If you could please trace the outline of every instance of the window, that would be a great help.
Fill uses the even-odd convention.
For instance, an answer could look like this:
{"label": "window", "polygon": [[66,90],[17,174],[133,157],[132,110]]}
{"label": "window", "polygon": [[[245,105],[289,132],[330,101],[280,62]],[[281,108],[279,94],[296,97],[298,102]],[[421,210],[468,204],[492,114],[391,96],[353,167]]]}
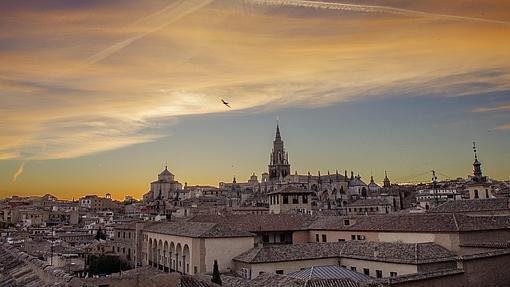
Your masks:
{"label": "window", "polygon": [[327,235],[326,234],[322,234],[322,242],[326,242],[327,240]]}
{"label": "window", "polygon": [[360,240],[365,240],[366,239],[364,235],[357,235],[357,239]]}
{"label": "window", "polygon": [[351,240],[356,240],[356,235],[351,235]]}
{"label": "window", "polygon": [[338,242],[346,241],[346,240],[341,238],[337,240],[339,241]]}
{"label": "window", "polygon": [[293,204],[298,204],[299,203],[297,194],[296,196],[293,196],[292,201]]}
{"label": "window", "polygon": [[376,277],[378,278],[382,278],[382,270],[376,270]]}
{"label": "window", "polygon": [[286,240],[285,234],[280,234],[280,242],[285,242]]}
{"label": "window", "polygon": [[478,191],[479,190],[474,190],[474,198],[477,199],[479,198]]}
{"label": "window", "polygon": [[125,236],[126,234],[124,231],[123,234],[123,238],[127,237]]}
{"label": "window", "polygon": [[283,204],[288,204],[288,195],[283,195]]}
{"label": "window", "polygon": [[370,270],[368,268],[364,268],[363,271],[365,275],[370,276]]}
{"label": "window", "polygon": [[[194,274],[197,274],[198,273],[198,269],[197,266],[194,266]],[[243,270],[248,270],[246,268],[242,268],[242,270],[245,269]],[[248,279],[250,278],[245,278]]]}
{"label": "window", "polygon": [[121,237],[120,233],[121,235],[120,230],[117,234],[117,237],[120,238]]}
{"label": "window", "polygon": [[308,196],[307,195],[303,195],[303,196],[302,200],[303,204],[307,204],[308,202]]}
{"label": "window", "polygon": [[356,267],[355,266],[351,266],[351,270],[356,272]]}
{"label": "window", "polygon": [[269,235],[263,235],[263,242],[267,242],[265,243],[269,242]]}
{"label": "window", "polygon": [[320,242],[319,238],[319,234],[316,234],[316,242]]}
{"label": "window", "polygon": [[390,272],[390,277],[396,277],[397,276],[397,272]]}
{"label": "window", "polygon": [[348,226],[349,224],[350,226],[350,220],[349,219],[345,219],[344,221],[344,225]]}
{"label": "window", "polygon": [[489,198],[489,194],[488,189],[485,189],[485,192],[486,198]]}
{"label": "window", "polygon": [[276,270],[276,274],[284,274],[283,270]]}

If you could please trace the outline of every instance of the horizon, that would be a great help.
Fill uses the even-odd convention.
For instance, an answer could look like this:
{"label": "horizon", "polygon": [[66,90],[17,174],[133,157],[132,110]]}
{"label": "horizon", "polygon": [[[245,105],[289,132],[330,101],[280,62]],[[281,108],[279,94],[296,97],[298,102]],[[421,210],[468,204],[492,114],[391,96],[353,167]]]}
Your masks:
{"label": "horizon", "polygon": [[128,195],[139,199],[168,162],[169,169],[182,184],[217,186],[219,182],[246,181],[253,172],[258,176],[266,171],[278,120],[293,174],[349,172],[359,173],[367,183],[372,175],[377,183],[381,183],[386,170],[391,182],[430,181],[430,170],[438,171],[440,179],[466,177],[472,173],[473,154],[472,143],[476,143],[484,175],[497,180],[510,180],[510,56],[510,2],[502,0],[481,1],[463,0],[456,2],[375,0],[331,2],[261,0],[115,1],[28,0],[24,1],[1,1],[0,9],[0,104],[0,197],[52,194],[65,200],[91,194],[103,195],[110,192],[116,200]]}

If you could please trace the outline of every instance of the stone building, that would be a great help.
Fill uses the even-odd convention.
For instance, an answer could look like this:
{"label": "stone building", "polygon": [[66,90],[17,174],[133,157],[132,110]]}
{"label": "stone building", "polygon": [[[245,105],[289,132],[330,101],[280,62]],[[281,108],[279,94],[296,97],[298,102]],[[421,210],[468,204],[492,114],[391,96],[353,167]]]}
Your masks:
{"label": "stone building", "polygon": [[312,212],[311,204],[312,198],[312,192],[303,188],[298,186],[289,185],[275,191],[268,193],[269,203],[269,213],[275,214],[288,213],[298,213],[311,214]]}
{"label": "stone building", "polygon": [[295,244],[291,245],[272,245],[255,247],[233,258],[236,273],[240,274],[248,279],[256,278],[260,273],[267,273],[286,274],[314,266],[333,265],[338,265],[369,276],[379,278],[430,271],[452,268],[457,266],[455,254],[445,248],[433,243],[424,243],[414,244],[379,242],[346,241],[344,242]]}

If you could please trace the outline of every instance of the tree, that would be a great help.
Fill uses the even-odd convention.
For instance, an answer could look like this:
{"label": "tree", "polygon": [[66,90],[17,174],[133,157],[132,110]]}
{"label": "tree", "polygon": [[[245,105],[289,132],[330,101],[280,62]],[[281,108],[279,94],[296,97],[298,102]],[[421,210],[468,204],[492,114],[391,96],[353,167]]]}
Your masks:
{"label": "tree", "polygon": [[120,259],[119,257],[115,256],[104,255],[100,256],[91,255],[88,259],[88,266],[87,270],[90,274],[94,275],[103,274],[109,274],[118,272],[122,270],[127,270],[128,268],[127,264]]}
{"label": "tree", "polygon": [[95,240],[106,240],[106,234],[103,233],[101,229],[102,228],[99,228],[95,236]]}
{"label": "tree", "polygon": [[221,285],[222,285],[222,283],[218,266],[217,260],[214,260],[213,271],[212,277],[211,281],[214,283]]}

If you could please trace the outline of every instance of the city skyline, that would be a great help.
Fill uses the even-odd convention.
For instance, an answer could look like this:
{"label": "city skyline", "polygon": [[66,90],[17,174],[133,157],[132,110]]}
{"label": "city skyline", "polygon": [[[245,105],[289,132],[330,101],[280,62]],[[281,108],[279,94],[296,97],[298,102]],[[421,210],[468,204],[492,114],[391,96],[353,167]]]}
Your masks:
{"label": "city skyline", "polygon": [[[359,172],[367,182],[371,175],[380,183],[386,169],[393,182],[430,180],[430,175],[424,173],[433,169],[452,177],[465,177],[472,173],[472,142],[476,140],[484,174],[497,179],[508,179],[510,156],[507,146],[510,141],[510,36],[510,4],[506,1],[461,1],[446,4],[438,1],[348,1],[344,3],[303,1],[201,1],[171,2],[155,1],[8,1],[0,3],[0,62],[5,63],[0,69],[0,196],[52,194],[69,199],[87,194],[111,194],[118,200],[129,194],[138,198],[148,190],[149,184],[163,168],[166,162],[181,183],[217,185],[219,181],[245,180],[254,172],[258,175],[267,170],[277,116],[293,173],[349,171]],[[221,98],[230,103],[231,109],[221,104]]]}

